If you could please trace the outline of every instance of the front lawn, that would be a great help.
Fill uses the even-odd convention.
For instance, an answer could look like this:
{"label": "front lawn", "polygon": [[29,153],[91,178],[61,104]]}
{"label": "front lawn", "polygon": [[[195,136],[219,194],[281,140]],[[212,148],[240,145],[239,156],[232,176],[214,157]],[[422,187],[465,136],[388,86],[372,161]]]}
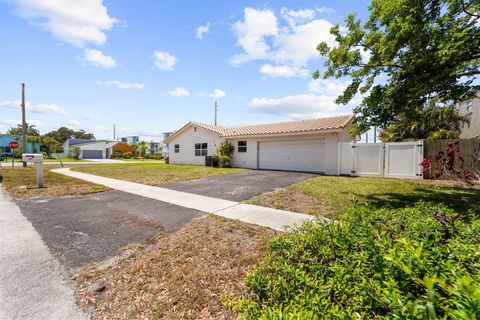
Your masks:
{"label": "front lawn", "polygon": [[199,166],[179,165],[174,165],[158,163],[131,163],[129,164],[110,164],[90,166],[85,166],[73,168],[73,170],[85,173],[123,180],[150,185],[158,185],[173,182],[203,178],[218,175],[246,171],[246,169],[230,168],[215,168]]}
{"label": "front lawn", "polygon": [[480,188],[473,189],[461,184],[442,181],[436,181],[358,177],[346,177],[320,176],[290,186],[278,191],[258,196],[248,201],[250,203],[264,206],[316,215],[335,215],[340,213],[354,202],[359,204],[367,202],[377,208],[387,207],[394,208],[400,208],[412,205],[421,200],[436,203],[442,203],[460,212],[464,212],[468,209],[480,210]]}
{"label": "front lawn", "polygon": [[80,195],[99,192],[108,191],[107,187],[95,184],[49,171],[53,168],[57,168],[57,166],[53,165],[44,169],[44,188],[37,188],[36,177],[36,168],[31,166],[26,168],[20,167],[2,167],[3,179],[3,184],[9,194],[15,198],[27,198],[37,196],[53,196]]}

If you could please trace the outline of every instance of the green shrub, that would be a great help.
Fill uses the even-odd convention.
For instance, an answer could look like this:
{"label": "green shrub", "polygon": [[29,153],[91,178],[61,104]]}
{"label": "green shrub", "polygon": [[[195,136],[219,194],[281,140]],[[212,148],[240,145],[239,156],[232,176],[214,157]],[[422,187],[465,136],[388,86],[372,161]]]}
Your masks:
{"label": "green shrub", "polygon": [[123,154],[123,158],[127,159],[131,159],[133,156],[132,152],[124,152]]}
{"label": "green shrub", "polygon": [[296,230],[282,234],[268,243],[265,260],[248,275],[246,280],[249,291],[244,297],[232,300],[226,304],[234,311],[250,319],[448,319],[480,319],[480,218],[472,212],[461,217],[448,210],[443,210],[428,204],[420,203],[414,208],[372,210],[368,205],[351,209],[341,222],[325,224],[317,223],[308,223]]}
{"label": "green shrub", "polygon": [[[232,166],[232,156],[234,149],[233,145],[230,142],[224,141],[216,149],[216,154],[213,155],[213,157],[214,167],[216,163],[218,167],[226,167],[228,168]],[[216,146],[216,144],[213,145]]]}

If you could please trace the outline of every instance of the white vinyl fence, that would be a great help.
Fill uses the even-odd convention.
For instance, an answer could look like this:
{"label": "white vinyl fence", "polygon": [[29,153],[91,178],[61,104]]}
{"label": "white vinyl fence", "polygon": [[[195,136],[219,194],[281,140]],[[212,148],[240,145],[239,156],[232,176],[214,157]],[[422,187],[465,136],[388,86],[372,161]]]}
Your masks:
{"label": "white vinyl fence", "polygon": [[340,174],[344,175],[361,176],[370,176],[400,178],[411,178],[422,179],[423,177],[420,164],[423,159],[423,141],[415,142],[377,143],[341,143],[339,148],[340,152]]}

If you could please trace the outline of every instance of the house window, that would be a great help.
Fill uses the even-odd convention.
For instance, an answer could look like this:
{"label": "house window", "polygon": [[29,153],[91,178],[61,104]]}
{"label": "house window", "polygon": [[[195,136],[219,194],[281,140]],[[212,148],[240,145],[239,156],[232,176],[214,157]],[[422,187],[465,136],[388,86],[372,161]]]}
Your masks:
{"label": "house window", "polygon": [[180,145],[179,144],[175,144],[174,147],[174,153],[179,153],[180,151]]}
{"label": "house window", "polygon": [[207,156],[208,154],[208,144],[206,143],[196,143],[195,146],[195,156]]}
{"label": "house window", "polygon": [[247,141],[238,141],[238,152],[247,152]]}

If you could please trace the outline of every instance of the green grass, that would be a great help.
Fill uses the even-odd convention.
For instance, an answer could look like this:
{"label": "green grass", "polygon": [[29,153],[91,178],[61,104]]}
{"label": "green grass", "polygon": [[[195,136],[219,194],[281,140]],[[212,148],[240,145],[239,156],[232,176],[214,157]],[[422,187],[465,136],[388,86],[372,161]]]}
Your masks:
{"label": "green grass", "polygon": [[159,160],[155,159],[117,159],[115,160],[125,161],[123,162],[146,163],[165,163],[165,160],[163,159]]}
{"label": "green grass", "polygon": [[[383,207],[400,208],[412,205],[421,200],[436,203],[442,203],[460,212],[464,212],[469,209],[480,210],[480,190],[465,187],[459,184],[455,185],[453,183],[418,180],[395,179],[362,177],[344,177],[320,176],[290,186],[280,191],[261,195],[250,200],[249,203],[289,210],[292,206],[292,201],[287,199],[293,194],[299,194],[306,195],[312,199],[315,205],[319,207],[318,212],[329,214],[336,214],[341,212],[354,201],[361,203],[368,202],[375,207],[379,208]],[[311,213],[313,209],[306,206],[304,213]]]}
{"label": "green grass", "polygon": [[76,167],[72,170],[87,173],[106,177],[135,182],[150,185],[158,185],[168,183],[201,178],[218,175],[246,171],[246,169],[228,168],[214,168],[199,166],[177,165],[173,165],[158,163],[131,163],[129,164],[109,164],[101,165]]}

